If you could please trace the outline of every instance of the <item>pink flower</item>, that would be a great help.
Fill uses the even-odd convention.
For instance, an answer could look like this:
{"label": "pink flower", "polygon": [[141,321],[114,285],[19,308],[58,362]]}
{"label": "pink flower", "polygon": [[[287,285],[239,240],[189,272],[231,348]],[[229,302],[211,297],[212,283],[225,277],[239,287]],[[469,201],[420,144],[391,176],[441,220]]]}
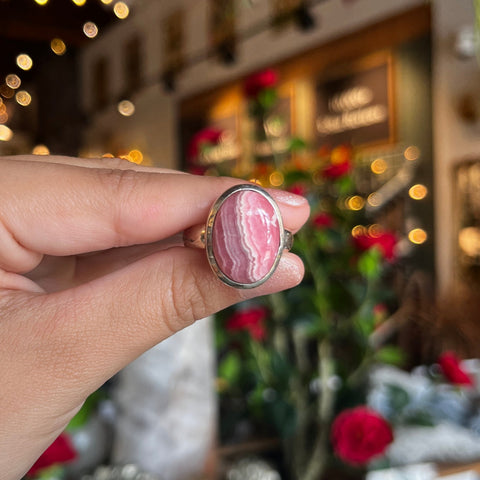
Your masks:
{"label": "pink flower", "polygon": [[72,445],[68,436],[63,432],[44,452],[30,469],[27,474],[27,476],[33,477],[39,472],[47,468],[57,464],[61,464],[69,462],[76,458],[76,453]]}
{"label": "pink flower", "polygon": [[327,213],[323,212],[320,212],[313,216],[312,221],[313,224],[315,228],[320,230],[321,229],[329,228],[334,224],[332,216]]}
{"label": "pink flower", "polygon": [[363,251],[369,250],[369,249],[374,247],[378,247],[382,253],[383,257],[388,260],[393,260],[395,257],[395,247],[397,242],[396,235],[390,232],[384,232],[374,235],[368,234],[364,234],[358,235],[353,237],[354,244],[358,250]]}
{"label": "pink flower", "polygon": [[252,338],[258,341],[264,340],[266,336],[266,330],[264,324],[267,314],[267,310],[263,307],[258,306],[238,311],[231,316],[227,322],[226,327],[227,330],[232,332],[245,330],[250,334]]}
{"label": "pink flower", "polygon": [[276,71],[272,69],[267,69],[260,72],[254,74],[250,76],[245,80],[244,87],[244,91],[247,97],[252,98],[257,97],[260,92],[268,88],[273,88],[277,84],[278,80],[278,75]]}
{"label": "pink flower", "polygon": [[451,351],[444,352],[439,358],[438,362],[442,371],[443,375],[452,383],[456,385],[467,386],[473,386],[474,383],[471,377],[462,369],[460,364],[460,360],[455,353]]}
{"label": "pink flower", "polygon": [[331,432],[331,439],[335,453],[346,463],[356,466],[364,465],[374,458],[384,453],[389,444],[393,441],[393,434],[392,429],[388,422],[374,410],[364,406],[360,406],[349,410],[345,410],[336,417],[332,425]]}

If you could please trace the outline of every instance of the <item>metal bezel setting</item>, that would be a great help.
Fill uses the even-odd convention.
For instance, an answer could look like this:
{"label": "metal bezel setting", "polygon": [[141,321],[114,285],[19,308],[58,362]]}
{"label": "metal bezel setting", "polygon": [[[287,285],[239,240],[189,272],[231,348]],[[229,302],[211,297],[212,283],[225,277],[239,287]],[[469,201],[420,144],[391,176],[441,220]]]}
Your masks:
{"label": "metal bezel setting", "polygon": [[[283,221],[280,210],[274,199],[262,188],[254,184],[242,184],[232,187],[227,190],[216,200],[211,209],[207,220],[205,232],[205,243],[208,261],[212,269],[219,279],[229,286],[242,289],[248,289],[257,287],[267,281],[272,275],[276,269],[280,260],[282,253],[285,248],[290,248],[291,244],[292,234],[284,229]],[[280,233],[279,246],[274,263],[268,273],[259,280],[253,283],[243,283],[237,282],[225,275],[218,265],[213,252],[213,231],[215,224],[216,215],[226,200],[233,195],[243,191],[252,191],[261,195],[267,200],[273,208],[278,220]]]}

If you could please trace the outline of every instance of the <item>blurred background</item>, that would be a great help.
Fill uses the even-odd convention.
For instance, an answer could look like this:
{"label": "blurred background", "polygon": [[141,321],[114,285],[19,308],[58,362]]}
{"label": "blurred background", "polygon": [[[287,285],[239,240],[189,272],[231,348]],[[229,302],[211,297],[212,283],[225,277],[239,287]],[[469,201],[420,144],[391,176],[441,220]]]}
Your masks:
{"label": "blurred background", "polygon": [[194,325],[146,353],[93,395],[66,431],[29,473],[29,478],[60,479],[296,479],[300,480],[480,478],[479,298],[480,264],[480,1],[469,0],[0,0],[0,155],[69,155],[90,158],[122,157],[137,164],[180,169],[199,175],[232,175],[271,188],[282,188],[308,197],[313,216],[293,246],[306,264],[306,280],[294,290],[236,306]]}

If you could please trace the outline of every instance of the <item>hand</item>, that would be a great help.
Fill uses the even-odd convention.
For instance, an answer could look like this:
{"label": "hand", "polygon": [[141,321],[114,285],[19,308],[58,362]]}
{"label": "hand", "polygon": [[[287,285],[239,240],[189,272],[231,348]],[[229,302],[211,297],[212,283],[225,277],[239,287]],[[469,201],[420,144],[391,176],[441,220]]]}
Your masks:
{"label": "hand", "polygon": [[[117,159],[85,160],[62,157],[23,156],[0,159],[0,379],[0,468],[2,480],[19,479],[66,426],[88,396],[129,362],[159,342],[195,321],[245,299],[296,286],[303,277],[303,265],[295,255],[285,252],[275,274],[263,286],[250,290],[239,290],[223,285],[211,271],[204,251],[182,247],[180,234],[184,229],[204,222],[215,199],[225,190],[240,181],[228,178],[198,177],[165,170],[142,168]],[[294,232],[306,221],[309,211],[307,202],[301,197],[278,191],[272,191],[282,212],[285,227]]]}

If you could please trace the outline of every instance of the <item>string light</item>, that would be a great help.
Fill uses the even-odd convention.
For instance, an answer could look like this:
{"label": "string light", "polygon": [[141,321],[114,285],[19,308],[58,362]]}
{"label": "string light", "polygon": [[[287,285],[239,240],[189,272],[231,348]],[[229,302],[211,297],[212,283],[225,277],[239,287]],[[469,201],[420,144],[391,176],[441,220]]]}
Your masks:
{"label": "string light", "polygon": [[269,178],[269,181],[272,186],[276,186],[277,187],[282,185],[284,181],[284,176],[281,172],[277,171],[273,171],[275,172],[272,172]]}
{"label": "string light", "polygon": [[120,114],[127,117],[133,115],[135,111],[135,106],[131,101],[127,100],[123,100],[118,104],[117,108]]}
{"label": "string light", "polygon": [[113,0],[101,0],[102,3],[107,5],[112,3]]}
{"label": "string light", "polygon": [[140,150],[136,149],[132,149],[128,154],[128,157],[129,161],[134,162],[132,163],[140,164],[143,162],[143,158],[144,158],[143,154]]}
{"label": "string light", "polygon": [[5,82],[8,87],[12,89],[17,89],[20,87],[21,83],[21,79],[15,74],[10,74],[6,76]]}
{"label": "string light", "polygon": [[11,129],[5,125],[0,125],[0,141],[8,142],[13,136],[13,133]]}
{"label": "string light", "polygon": [[37,155],[49,155],[50,153],[50,151],[46,145],[40,144],[34,147],[32,151],[32,154]]}
{"label": "string light", "polygon": [[355,195],[356,196],[349,197],[346,202],[347,208],[354,211],[358,211],[362,209],[364,207],[365,201],[361,196]]}
{"label": "string light", "polygon": [[384,173],[387,169],[388,166],[386,162],[383,158],[378,158],[373,161],[371,165],[371,169],[374,174],[379,174],[377,175]]}
{"label": "string light", "polygon": [[89,38],[95,38],[98,34],[98,29],[97,25],[93,22],[89,21],[90,22],[86,22],[83,26],[83,31],[85,35]]}
{"label": "string light", "polygon": [[355,225],[357,226],[353,227],[351,233],[353,237],[357,237],[363,235],[365,235],[366,231],[366,227],[362,225]]}
{"label": "string light", "polygon": [[424,199],[427,195],[428,191],[427,187],[421,184],[417,184],[412,186],[409,190],[409,195],[412,199],[416,200],[420,200]]}
{"label": "string light", "polygon": [[73,3],[78,6],[83,6],[86,2],[86,0],[72,0]]}
{"label": "string light", "polygon": [[62,39],[56,38],[55,38],[51,40],[50,45],[51,49],[55,54],[59,56],[63,55],[66,51],[66,46]]}
{"label": "string light", "polygon": [[16,63],[19,68],[26,71],[31,69],[33,65],[33,62],[31,58],[28,54],[22,53],[24,54],[19,54],[16,58]]}
{"label": "string light", "polygon": [[115,15],[120,19],[124,19],[128,17],[129,13],[129,8],[124,2],[120,1],[116,3],[115,2],[114,8],[113,10]]}
{"label": "string light", "polygon": [[5,84],[1,84],[3,85],[0,85],[0,95],[7,99],[12,98],[14,95],[15,91]]}
{"label": "string light", "polygon": [[27,91],[23,90],[22,91],[18,91],[15,96],[15,98],[18,104],[22,106],[26,106],[30,105],[32,98],[30,94]]}
{"label": "string light", "polygon": [[35,0],[35,2],[39,5],[43,6],[47,4],[49,0]]}
{"label": "string light", "polygon": [[414,146],[408,146],[404,152],[404,156],[406,160],[410,161],[414,161],[418,159],[420,156],[420,151],[418,147]]}
{"label": "string light", "polygon": [[419,228],[415,228],[408,233],[408,239],[413,243],[418,245],[422,244],[427,240],[428,236],[426,232],[423,229]]}

